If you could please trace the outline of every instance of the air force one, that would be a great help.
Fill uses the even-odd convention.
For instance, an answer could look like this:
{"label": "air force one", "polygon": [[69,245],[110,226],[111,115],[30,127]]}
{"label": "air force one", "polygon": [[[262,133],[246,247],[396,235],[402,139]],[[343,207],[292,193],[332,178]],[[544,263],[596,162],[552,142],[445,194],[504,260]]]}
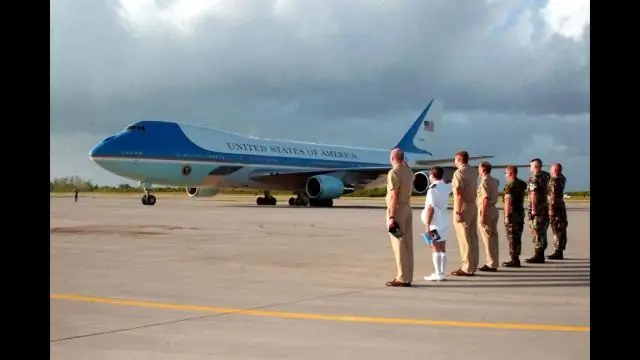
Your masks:
{"label": "air force one", "polygon": [[[389,157],[391,149],[374,149],[257,138],[215,129],[166,121],[144,120],[133,123],[120,132],[106,138],[90,150],[90,159],[108,171],[122,177],[138,181],[143,190],[142,205],[155,205],[156,197],[151,193],[153,184],[184,187],[189,197],[214,197],[222,188],[243,188],[263,190],[265,195],[257,198],[257,205],[276,205],[276,199],[271,195],[271,191],[291,191],[296,197],[289,198],[289,206],[333,207],[333,200],[360,189],[381,186],[390,167]],[[413,189],[415,193],[424,194],[429,186],[428,171],[430,167],[438,165],[445,168],[445,177],[450,179],[454,170],[453,158],[434,159],[432,154],[425,148],[429,135],[434,134],[444,105],[434,98],[428,105],[396,145],[405,152],[406,160],[415,171]],[[478,156],[470,159],[487,159],[493,156]]]}

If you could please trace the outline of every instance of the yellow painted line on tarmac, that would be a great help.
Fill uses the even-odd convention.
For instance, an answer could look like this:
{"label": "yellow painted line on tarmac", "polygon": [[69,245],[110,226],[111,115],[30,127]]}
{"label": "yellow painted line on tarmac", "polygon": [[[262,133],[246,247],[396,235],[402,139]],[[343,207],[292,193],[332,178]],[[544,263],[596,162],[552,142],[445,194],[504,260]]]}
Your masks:
{"label": "yellow painted line on tarmac", "polygon": [[298,313],[281,311],[226,308],[210,306],[189,305],[135,300],[87,296],[70,294],[50,294],[51,299],[74,301],[81,302],[156,309],[173,310],[208,313],[232,313],[241,315],[279,318],[332,321],[381,324],[460,327],[494,329],[548,331],[581,332],[589,332],[591,327],[585,326],[551,325],[506,323],[450,321],[419,319],[378,317],[352,316],[306,313]]}

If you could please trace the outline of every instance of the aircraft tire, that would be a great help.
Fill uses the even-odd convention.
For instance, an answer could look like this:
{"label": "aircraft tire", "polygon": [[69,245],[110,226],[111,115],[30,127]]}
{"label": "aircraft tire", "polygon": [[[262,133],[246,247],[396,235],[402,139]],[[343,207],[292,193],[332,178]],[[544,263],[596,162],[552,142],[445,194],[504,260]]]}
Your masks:
{"label": "aircraft tire", "polygon": [[292,197],[290,197],[288,201],[289,206],[294,206],[296,201],[296,198]]}
{"label": "aircraft tire", "polygon": [[144,205],[148,205],[148,202],[146,194],[145,196],[144,194],[141,198],[141,203]]}
{"label": "aircraft tire", "polygon": [[157,200],[155,196],[153,195],[148,195],[147,198],[147,205],[151,206],[155,205]]}
{"label": "aircraft tire", "polygon": [[257,205],[261,206],[265,204],[264,198],[262,197],[257,197],[256,202]]}

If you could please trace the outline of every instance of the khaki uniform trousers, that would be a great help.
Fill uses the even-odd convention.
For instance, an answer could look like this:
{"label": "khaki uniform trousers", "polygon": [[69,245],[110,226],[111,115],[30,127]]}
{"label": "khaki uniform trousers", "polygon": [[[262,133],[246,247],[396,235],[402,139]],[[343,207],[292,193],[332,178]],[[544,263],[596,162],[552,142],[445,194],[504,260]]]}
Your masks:
{"label": "khaki uniform trousers", "polygon": [[462,270],[468,273],[475,273],[478,266],[479,258],[479,248],[477,226],[478,211],[475,203],[464,203],[462,208],[463,222],[457,222],[454,215],[454,227],[459,246],[461,259],[461,270]]}
{"label": "khaki uniform trousers", "polygon": [[[413,226],[412,209],[410,205],[399,205],[395,215],[395,219],[404,235],[399,239],[390,234],[389,235],[397,267],[397,274],[395,280],[402,282],[412,282],[414,270]],[[388,209],[385,223],[386,226],[388,220]]]}
{"label": "khaki uniform trousers", "polygon": [[486,265],[492,268],[499,268],[499,245],[497,224],[499,217],[499,212],[495,206],[490,206],[486,218],[486,223],[482,224],[479,215],[478,218],[478,227],[480,230],[480,234],[483,240],[486,254]]}

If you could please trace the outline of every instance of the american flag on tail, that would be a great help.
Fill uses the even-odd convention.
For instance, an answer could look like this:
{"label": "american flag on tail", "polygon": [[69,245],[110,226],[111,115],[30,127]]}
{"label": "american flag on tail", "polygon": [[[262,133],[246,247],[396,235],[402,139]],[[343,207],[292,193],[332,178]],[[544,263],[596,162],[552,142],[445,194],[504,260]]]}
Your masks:
{"label": "american flag on tail", "polygon": [[434,125],[433,121],[425,120],[423,123],[425,131],[434,132]]}

